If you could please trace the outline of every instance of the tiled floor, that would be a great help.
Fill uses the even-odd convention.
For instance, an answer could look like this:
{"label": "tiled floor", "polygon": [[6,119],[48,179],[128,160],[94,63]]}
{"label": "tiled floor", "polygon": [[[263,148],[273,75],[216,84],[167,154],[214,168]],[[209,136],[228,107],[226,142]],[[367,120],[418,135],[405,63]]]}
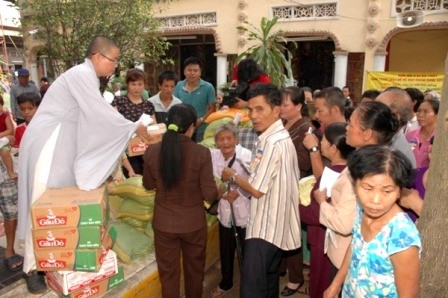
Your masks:
{"label": "tiled floor", "polygon": [[[6,245],[6,241],[5,237],[0,236],[0,296],[8,298],[27,297],[38,297],[53,298],[57,296],[52,291],[48,291],[42,295],[32,295],[27,292],[23,279],[21,279],[22,271],[14,272],[10,272],[5,266],[3,260],[4,252],[4,248]],[[212,290],[217,287],[221,279],[220,264],[219,260],[207,270],[204,281],[204,285],[203,298],[209,298]],[[239,285],[240,275],[238,267],[237,259],[235,258],[234,286],[232,290],[227,293],[225,297],[233,298],[239,297]],[[16,241],[15,247],[16,253],[23,254],[23,246],[20,241]],[[288,281],[286,276],[284,277],[280,277],[280,291],[284,288]],[[297,293],[288,297],[295,298],[306,298],[310,296],[301,293]],[[1,224],[0,226],[0,233],[1,231]],[[308,285],[305,283],[304,287]],[[10,285],[6,290],[6,288],[4,288]]]}
{"label": "tiled floor", "polygon": [[21,270],[13,272],[9,271],[7,267],[5,266],[4,261],[4,255],[5,249],[6,248],[0,247],[0,290],[13,283],[21,279],[22,275],[22,271]]}
{"label": "tiled floor", "polygon": [[[3,218],[0,218],[0,297],[4,298],[4,292],[9,290],[4,288],[10,286],[14,283],[18,284],[25,282],[22,278],[22,270],[18,271],[12,272],[8,270],[4,263],[4,253],[6,245],[6,238],[4,235],[4,231]],[[24,250],[21,244],[23,242],[16,239],[15,246],[15,252],[20,255],[23,255]],[[3,291],[1,290],[6,289]],[[20,283],[15,283],[18,282]]]}
{"label": "tiled floor", "polygon": [[[212,267],[208,269],[205,276],[204,285],[203,298],[207,298],[211,297],[211,291],[218,286],[221,279],[220,264],[218,260]],[[230,298],[235,298],[239,297],[239,291],[240,287],[239,285],[240,275],[236,259],[235,258],[234,283],[234,287],[223,297]],[[283,277],[280,277],[280,291],[285,287],[288,282],[287,276]],[[298,293],[297,293],[288,297],[295,298],[308,298],[309,295]],[[305,282],[301,289],[307,286],[307,282]],[[304,269],[304,273],[307,273],[308,269]]]}
{"label": "tiled floor", "polygon": [[[7,298],[28,297],[55,298],[56,296],[53,291],[48,291],[42,295],[32,295],[27,292],[23,280],[19,280],[15,285],[3,291],[0,288],[0,296]],[[203,298],[207,298],[211,297],[211,292],[219,283],[221,278],[220,267],[220,263],[218,260],[213,266],[208,269],[205,276],[204,285]],[[234,285],[233,289],[224,296],[230,298],[235,298],[239,297],[239,282],[240,276],[239,271],[235,265]],[[280,277],[280,290],[284,288],[287,283],[287,277]],[[301,293],[297,293],[288,297],[295,298],[308,298],[309,296]],[[303,287],[307,286],[306,283]],[[0,271],[0,273],[4,271]]]}

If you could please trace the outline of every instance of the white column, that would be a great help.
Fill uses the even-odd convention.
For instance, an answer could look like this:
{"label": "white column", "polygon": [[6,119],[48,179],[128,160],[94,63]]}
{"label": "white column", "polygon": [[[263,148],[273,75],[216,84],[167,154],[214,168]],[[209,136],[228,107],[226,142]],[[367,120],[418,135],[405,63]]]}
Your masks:
{"label": "white column", "polygon": [[347,75],[348,59],[348,52],[344,51],[334,51],[333,53],[335,57],[335,65],[334,72],[333,85],[340,88],[344,87],[346,84]]}
{"label": "white column", "polygon": [[40,85],[40,81],[38,76],[37,63],[36,61],[31,61],[30,64],[30,70],[29,68],[30,76],[30,80],[33,80],[35,82],[36,86],[38,86]]}
{"label": "white column", "polygon": [[217,58],[217,79],[216,84],[217,92],[220,87],[221,86],[227,82],[227,54],[215,53],[215,55]]}
{"label": "white column", "polygon": [[385,70],[386,60],[387,52],[385,51],[376,51],[374,57],[374,71],[384,72]]}
{"label": "white column", "polygon": [[46,55],[41,55],[40,58],[42,62],[43,66],[43,76],[46,77],[48,76],[47,67],[47,62],[48,56]]}

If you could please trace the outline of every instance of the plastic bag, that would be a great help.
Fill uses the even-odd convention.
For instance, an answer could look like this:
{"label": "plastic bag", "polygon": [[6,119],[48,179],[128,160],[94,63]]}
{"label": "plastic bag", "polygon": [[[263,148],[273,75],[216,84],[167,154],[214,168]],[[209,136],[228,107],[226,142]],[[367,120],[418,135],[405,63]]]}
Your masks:
{"label": "plastic bag", "polygon": [[204,139],[211,138],[215,139],[214,138],[215,132],[217,128],[225,124],[233,122],[233,118],[231,117],[225,117],[223,118],[214,120],[214,121],[209,123],[206,128],[204,132]]}
{"label": "plastic bag", "polygon": [[113,195],[109,195],[108,198],[108,203],[109,217],[114,220],[118,218],[117,215],[121,206],[122,202],[126,199],[124,199],[119,196]]}
{"label": "plastic bag", "polygon": [[122,222],[127,224],[141,231],[145,229],[148,222],[147,221],[143,221],[132,217],[129,217],[125,216],[127,217],[122,217],[121,220]]}
{"label": "plastic bag", "polygon": [[138,231],[129,225],[124,223],[119,222],[115,222],[110,225],[115,228],[117,233],[117,237],[114,246],[111,248],[124,263],[128,263],[132,260],[136,259],[140,257],[145,257],[154,250],[154,241],[144,234]]}
{"label": "plastic bag", "polygon": [[311,200],[311,191],[316,181],[315,177],[313,176],[309,176],[299,180],[299,200],[301,205],[307,206],[310,204]]}
{"label": "plastic bag", "polygon": [[144,231],[144,232],[150,239],[154,240],[154,232],[152,227],[152,223],[150,222],[148,222]]}
{"label": "plastic bag", "polygon": [[147,206],[140,204],[137,202],[131,199],[127,199],[123,201],[117,214],[118,219],[119,218],[126,217],[130,217],[143,221],[148,221],[152,220],[154,207],[152,206]]}
{"label": "plastic bag", "polygon": [[131,199],[143,205],[148,206],[153,206],[155,198],[155,190],[149,190],[151,191],[145,189],[142,183],[142,176],[132,177],[127,179],[123,181],[119,184],[115,186],[110,190],[110,194],[119,196],[127,199]]}

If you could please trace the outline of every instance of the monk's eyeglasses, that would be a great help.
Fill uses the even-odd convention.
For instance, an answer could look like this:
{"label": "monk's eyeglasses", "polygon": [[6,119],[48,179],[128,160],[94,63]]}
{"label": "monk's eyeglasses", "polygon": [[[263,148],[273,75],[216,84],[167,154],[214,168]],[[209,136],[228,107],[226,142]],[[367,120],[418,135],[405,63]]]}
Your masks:
{"label": "monk's eyeglasses", "polygon": [[118,64],[118,59],[112,59],[101,53],[94,53],[96,54],[100,54],[100,55],[116,65]]}

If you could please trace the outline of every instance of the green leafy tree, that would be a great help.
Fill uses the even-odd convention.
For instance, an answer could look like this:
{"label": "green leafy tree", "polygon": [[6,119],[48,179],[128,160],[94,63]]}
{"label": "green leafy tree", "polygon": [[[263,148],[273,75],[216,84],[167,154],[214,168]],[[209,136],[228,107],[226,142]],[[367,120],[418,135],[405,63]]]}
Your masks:
{"label": "green leafy tree", "polygon": [[[260,24],[260,29],[256,27],[252,24],[246,21],[243,26],[239,26],[236,28],[248,34],[248,41],[256,41],[256,44],[251,46],[237,57],[237,62],[246,57],[251,58],[257,62],[260,66],[270,77],[271,83],[279,87],[289,86],[293,83],[291,62],[290,57],[292,57],[292,55],[286,46],[286,41],[281,30],[273,31],[273,28],[279,19],[275,18],[268,20],[267,18],[263,17]],[[286,54],[290,58],[286,58]]]}
{"label": "green leafy tree", "polygon": [[25,32],[33,32],[33,39],[42,45],[41,53],[49,56],[50,63],[55,73],[60,73],[79,63],[84,61],[86,50],[89,42],[93,36],[98,35],[108,36],[115,40],[121,50],[120,59],[120,65],[127,67],[134,64],[144,62],[166,63],[168,61],[162,59],[169,44],[157,30],[159,26],[159,22],[154,16],[153,0],[121,0],[117,1],[109,0],[25,0],[18,3],[22,11],[22,25]]}

